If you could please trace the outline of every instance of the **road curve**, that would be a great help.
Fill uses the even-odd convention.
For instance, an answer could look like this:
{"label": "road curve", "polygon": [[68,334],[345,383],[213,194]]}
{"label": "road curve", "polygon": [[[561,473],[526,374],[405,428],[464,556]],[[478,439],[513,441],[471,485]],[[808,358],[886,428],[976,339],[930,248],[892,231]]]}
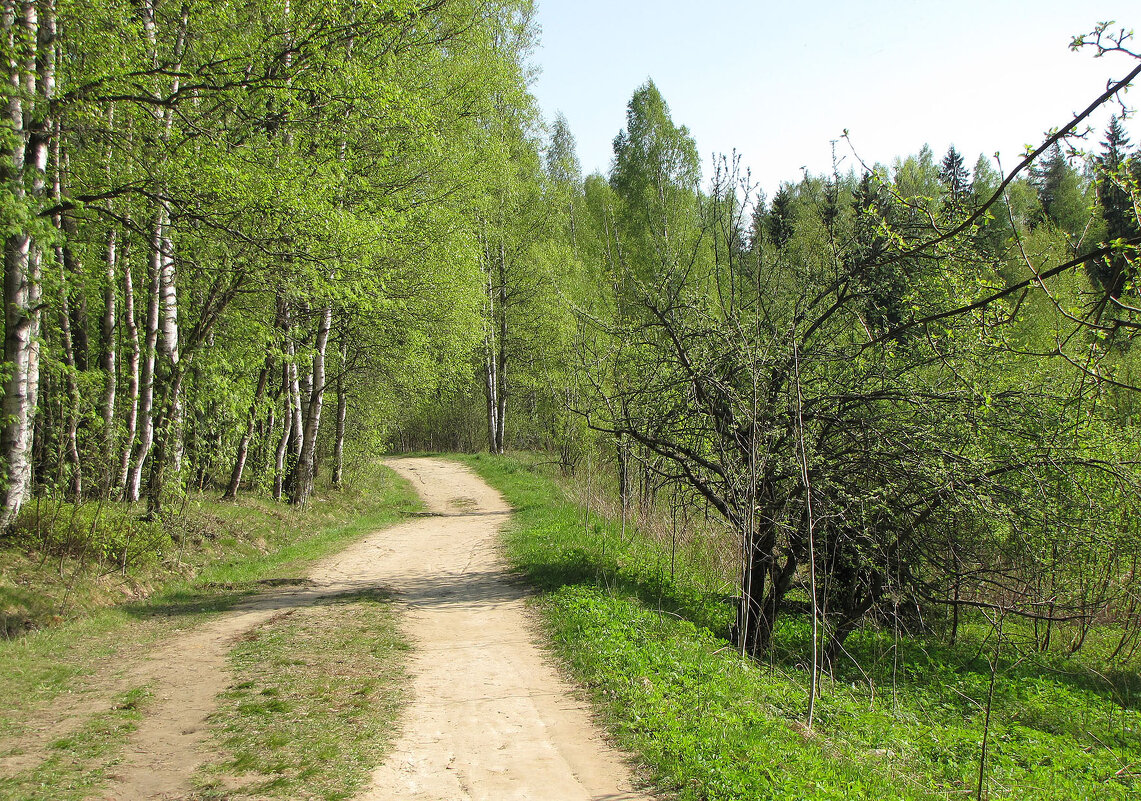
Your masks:
{"label": "road curve", "polygon": [[466,468],[454,462],[434,459],[393,459],[386,463],[413,483],[433,514],[386,530],[374,567],[404,608],[405,632],[413,643],[412,700],[403,717],[401,733],[386,762],[373,773],[372,786],[358,798],[365,801],[647,801],[651,798],[635,790],[630,771],[622,757],[607,744],[586,710],[540,648],[522,590],[508,572],[500,556],[497,533],[511,510],[500,495]]}

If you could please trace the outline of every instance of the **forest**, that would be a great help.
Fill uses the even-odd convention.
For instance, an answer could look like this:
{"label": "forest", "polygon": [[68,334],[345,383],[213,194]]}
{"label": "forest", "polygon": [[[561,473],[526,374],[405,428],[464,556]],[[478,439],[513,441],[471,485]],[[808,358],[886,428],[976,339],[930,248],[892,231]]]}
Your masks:
{"label": "forest", "polygon": [[[1135,666],[1141,644],[1141,156],[1128,135],[1130,88],[1141,69],[1130,34],[1106,23],[1073,40],[1078,51],[1129,55],[1133,67],[1037,141],[1017,164],[932,149],[761,190],[733,152],[703,164],[698,144],[651,80],[633,90],[608,173],[583,175],[567,120],[545,121],[529,88],[537,34],[532,0],[184,0],[4,0],[3,25],[4,414],[0,422],[0,538],[7,546],[128,563],[149,546],[121,533],[123,518],[167,525],[198,495],[264,497],[303,508],[320,481],[337,488],[381,451],[535,452],[566,476],[594,476],[611,487],[623,523],[679,509],[719,531],[731,562],[724,594],[735,621],[723,636],[742,657],[766,660],[788,615],[811,622],[800,657],[816,673],[834,670],[852,633],[871,626],[954,644],[969,625],[1018,631],[1031,651],[1077,654],[1093,646],[1108,665]],[[67,509],[91,525],[62,531],[45,524],[44,508]],[[1115,111],[1106,129],[1087,129],[1107,108]]]}

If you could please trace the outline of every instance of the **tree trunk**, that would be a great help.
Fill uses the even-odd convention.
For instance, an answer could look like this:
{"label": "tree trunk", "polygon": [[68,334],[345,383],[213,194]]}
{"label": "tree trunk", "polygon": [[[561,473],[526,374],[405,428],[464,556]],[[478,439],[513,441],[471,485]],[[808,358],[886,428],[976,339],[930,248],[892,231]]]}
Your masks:
{"label": "tree trunk", "polygon": [[280,500],[283,495],[288,447],[293,428],[292,420],[294,412],[290,378],[290,372],[288,363],[282,363],[282,396],[283,402],[282,429],[275,454],[273,493],[274,500]]}
{"label": "tree trunk", "polygon": [[[161,351],[173,373],[179,372],[181,354],[179,346],[179,332],[174,245],[170,229],[170,215],[168,209],[165,215],[167,222],[162,239],[160,282],[160,337]],[[171,382],[167,394],[169,404],[164,410],[169,414],[169,424],[164,434],[167,438],[163,451],[164,458],[169,458],[170,472],[176,476],[180,474],[184,448],[184,407],[181,390],[181,380]]]}
{"label": "tree trunk", "polygon": [[[60,340],[63,358],[64,384],[66,389],[67,407],[63,415],[65,421],[64,450],[69,469],[68,496],[77,503],[81,498],[83,489],[82,467],[78,443],[78,432],[81,402],[77,374],[78,370],[73,342],[67,275],[61,275],[61,304],[59,316]],[[57,260],[62,271],[67,260],[64,246],[55,247]]]}
{"label": "tree trunk", "polygon": [[286,436],[287,451],[283,465],[282,490],[287,495],[292,495],[293,482],[296,476],[296,465],[299,458],[304,435],[303,430],[304,422],[300,380],[298,366],[296,361],[297,349],[287,324],[286,329],[286,395],[289,412],[285,419],[288,425]]}
{"label": "tree trunk", "polygon": [[496,395],[498,390],[498,382],[496,378],[496,363],[493,339],[490,334],[485,341],[485,385],[487,412],[488,442],[489,452],[493,454],[497,452],[496,447],[498,426],[497,421],[497,415],[499,406]]}
{"label": "tree trunk", "polygon": [[751,559],[747,551],[742,580],[742,595],[738,610],[737,621],[732,630],[732,640],[745,654],[755,658],[762,656],[770,647],[773,632],[798,564],[795,558],[788,554],[783,564],[774,558],[771,551],[773,543],[771,530],[751,533]]}
{"label": "tree trunk", "polygon": [[497,402],[495,452],[499,454],[505,454],[505,429],[508,397],[507,378],[507,370],[508,354],[507,347],[508,335],[506,269],[505,263],[506,257],[502,243],[500,247],[500,278],[498,290],[499,301],[498,306],[498,316],[499,332],[497,353],[498,361],[496,376],[498,383],[496,398]]}
{"label": "tree trunk", "polygon": [[9,525],[28,494],[31,483],[31,464],[30,457],[38,380],[38,362],[40,314],[38,310],[40,294],[38,255],[33,252],[31,238],[23,234],[9,236],[5,244],[5,279],[4,283],[5,327],[4,355],[10,371],[4,385],[3,424],[0,428],[0,450],[7,468],[4,482],[0,489],[0,531]]}
{"label": "tree trunk", "polygon": [[[18,230],[5,238],[3,293],[5,326],[4,359],[9,365],[3,388],[3,418],[0,422],[0,456],[7,470],[0,485],[0,531],[10,524],[30,491],[32,475],[31,457],[39,378],[40,279],[41,255],[27,230]],[[14,203],[21,204],[30,196],[33,203],[44,197],[51,125],[48,112],[55,88],[55,10],[53,1],[4,0],[0,21],[10,62],[7,115],[9,129],[0,163],[0,175],[12,189]]]}
{"label": "tree trunk", "polygon": [[104,473],[102,479],[102,497],[109,497],[115,476],[113,466],[114,461],[117,382],[116,304],[117,230],[113,228],[108,232],[105,254],[105,267],[104,310],[101,329],[103,352],[102,368],[105,380],[101,411],[103,420],[102,443],[102,456]]}
{"label": "tree trunk", "polygon": [[[74,291],[77,284],[81,284],[82,267],[70,244],[77,239],[78,232],[74,220],[65,215],[55,214],[52,221],[60,233],[61,239],[54,249],[57,265],[60,272],[60,296],[59,325],[67,403],[67,409],[62,416],[65,421],[64,448],[67,463],[69,467],[68,495],[75,502],[80,502],[83,492],[83,468],[78,441],[80,420],[82,414],[78,372],[86,368],[86,313],[74,314],[73,297],[83,295]],[[53,182],[52,199],[58,203],[63,198],[63,172],[66,160],[62,150],[58,120],[53,128],[52,161]]]}
{"label": "tree trunk", "polygon": [[265,417],[259,422],[255,440],[257,446],[254,457],[254,462],[258,471],[258,475],[265,475],[272,470],[270,455],[271,451],[269,446],[276,423],[275,407],[281,398],[276,392],[271,398],[270,403],[266,404]]}
{"label": "tree trunk", "polygon": [[[68,280],[65,286],[69,326],[72,340],[73,356],[77,370],[84,371],[89,369],[88,311],[84,284],[83,265],[73,249],[79,237],[78,227],[73,217],[64,214],[56,216],[56,224],[65,237],[61,252],[62,262]],[[56,171],[54,196],[58,200],[62,199],[63,189],[61,173],[68,170],[67,152],[59,150],[60,136],[57,124],[55,148]]]}
{"label": "tree trunk", "polygon": [[[486,291],[486,310],[484,382],[487,407],[488,447],[490,454],[504,453],[504,417],[507,405],[505,372],[507,323],[505,313],[506,294],[505,277],[505,254],[501,245],[498,253],[494,257],[486,240],[484,246],[484,259],[488,267]],[[496,275],[500,279],[497,286]],[[496,266],[493,273],[493,262]]]}
{"label": "tree trunk", "polygon": [[140,497],[143,468],[150,452],[154,436],[154,400],[156,359],[159,334],[159,309],[160,305],[162,260],[161,252],[163,236],[165,209],[159,209],[152,226],[152,245],[149,260],[150,283],[145,328],[140,385],[140,399],[138,411],[139,440],[133,452],[125,493],[126,501],[136,502]]}
{"label": "tree trunk", "polygon": [[325,384],[325,356],[327,343],[332,321],[332,304],[326,306],[319,321],[309,385],[311,389],[304,426],[301,450],[295,468],[295,473],[290,500],[292,504],[301,505],[306,504],[313,492],[316,474],[316,441],[319,430]]}
{"label": "tree trunk", "polygon": [[[156,436],[156,417],[164,417],[163,424],[173,422],[181,428],[181,402],[178,391],[182,374],[177,366],[178,344],[177,311],[174,277],[173,245],[170,230],[170,208],[161,200],[156,210],[151,233],[151,284],[147,318],[145,359],[143,369],[141,415],[142,432],[128,486],[127,499],[133,501],[140,497],[142,473]],[[168,74],[175,74],[170,84],[170,92],[177,93],[181,84],[180,71],[186,43],[189,9],[184,6],[176,32],[172,63]],[[161,451],[157,456],[165,462],[157,466],[152,462],[148,487],[148,513],[152,512],[151,505],[159,502],[158,494],[163,488],[154,486],[154,480],[164,478],[166,460],[171,450],[170,431],[164,431]],[[145,0],[142,5],[144,34],[150,43],[153,66],[159,66],[156,0]],[[156,366],[160,330],[162,349],[173,367],[163,404],[155,408]],[[175,109],[169,105],[152,113],[161,125],[159,135],[163,141],[168,141],[172,130]],[[175,435],[181,437],[180,429]]]}
{"label": "tree trunk", "polygon": [[174,466],[169,453],[182,433],[175,428],[180,423],[176,418],[176,405],[184,375],[183,369],[176,364],[161,402],[158,406],[154,427],[154,444],[147,484],[147,518],[154,520],[163,514],[163,494],[166,484],[167,465]]}
{"label": "tree trunk", "polygon": [[259,375],[254,397],[250,407],[246,429],[238,445],[237,452],[229,483],[223,499],[233,500],[237,497],[251,441],[254,435],[257,419],[257,414],[265,394],[269,377],[273,370],[274,362],[274,354],[272,344],[267,353]]}
{"label": "tree trunk", "polygon": [[128,248],[131,240],[125,239],[122,255],[123,297],[123,323],[125,327],[129,347],[127,357],[128,393],[125,417],[125,431],[124,444],[120,454],[119,472],[116,484],[122,497],[127,498],[130,479],[131,461],[137,430],[141,383],[140,374],[140,364],[142,352],[135,309],[133,280]]}
{"label": "tree trunk", "polygon": [[340,353],[340,371],[336,380],[337,404],[332,480],[333,485],[338,488],[342,488],[343,480],[343,461],[345,428],[348,398],[345,378],[348,356],[348,332],[342,334]]}

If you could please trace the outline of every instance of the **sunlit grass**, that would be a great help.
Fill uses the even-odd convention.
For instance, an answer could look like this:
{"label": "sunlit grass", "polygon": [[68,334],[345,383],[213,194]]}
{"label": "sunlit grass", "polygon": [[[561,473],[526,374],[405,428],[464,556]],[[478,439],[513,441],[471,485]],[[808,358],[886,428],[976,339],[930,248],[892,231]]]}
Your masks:
{"label": "sunlit grass", "polygon": [[198,773],[200,789],[205,798],[268,797],[339,799],[351,797],[367,780],[372,769],[381,762],[394,732],[393,724],[405,699],[403,659],[408,646],[397,630],[395,614],[381,594],[354,594],[281,615],[247,634],[231,654],[234,684],[222,694],[222,706],[210,721],[225,756]]}
{"label": "sunlit grass", "polygon": [[[484,457],[466,459],[519,509],[506,534],[509,558],[541,592],[539,603],[556,651],[590,692],[614,736],[648,765],[658,785],[684,799],[941,799],[974,797],[978,787],[980,749],[994,640],[988,626],[966,624],[956,647],[868,627],[849,638],[846,656],[824,680],[811,733],[806,726],[810,624],[804,617],[786,614],[777,630],[775,645],[764,664],[740,658],[725,639],[733,611],[710,576],[666,571],[661,542],[632,532],[619,542],[613,520],[586,525],[583,510],[569,503],[551,479],[521,460]],[[987,797],[1027,799],[1133,799],[1141,792],[1141,682],[1135,670],[1110,673],[1081,659],[1016,651],[1019,632],[1010,630],[1000,651],[984,785]]]}

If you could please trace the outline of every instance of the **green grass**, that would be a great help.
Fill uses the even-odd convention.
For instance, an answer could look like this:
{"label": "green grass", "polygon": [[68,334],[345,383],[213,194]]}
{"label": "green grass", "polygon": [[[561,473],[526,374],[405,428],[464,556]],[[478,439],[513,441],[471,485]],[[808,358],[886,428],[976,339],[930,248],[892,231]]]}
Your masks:
{"label": "green grass", "polygon": [[94,715],[69,734],[50,743],[47,754],[34,768],[8,776],[0,776],[0,801],[65,801],[85,799],[100,788],[108,765],[113,763],[125,738],[135,730],[150,696],[145,688],[135,688],[120,696],[109,710]]}
{"label": "green grass", "polygon": [[235,684],[222,695],[222,705],[210,723],[227,757],[200,771],[198,784],[204,798],[266,797],[340,799],[352,797],[366,782],[372,769],[381,762],[392,735],[394,723],[405,698],[403,660],[408,646],[397,630],[395,614],[383,595],[358,593],[280,615],[246,635],[230,656]]}
{"label": "green grass", "polygon": [[[313,562],[339,550],[364,534],[402,519],[422,507],[411,485],[386,468],[378,465],[363,471],[354,483],[339,492],[326,488],[303,510],[253,497],[227,504],[205,496],[190,501],[176,537],[182,547],[163,555],[163,569],[123,578],[148,597],[90,610],[77,610],[44,628],[28,630],[16,637],[0,640],[0,758],[20,751],[20,736],[36,718],[37,711],[65,694],[80,701],[87,693],[105,692],[128,667],[158,642],[215,614],[265,586],[302,577]],[[53,788],[62,793],[70,781],[55,754],[47,754],[44,766],[4,780],[12,798],[21,798],[43,783],[48,798]],[[128,731],[124,727],[103,730],[105,762],[113,760]],[[34,577],[29,586],[47,583],[47,579]],[[99,769],[85,762],[87,772],[96,775]]]}
{"label": "green grass", "polygon": [[[810,639],[809,621],[791,614],[782,620],[766,664],[740,659],[725,639],[732,613],[715,578],[678,569],[671,577],[662,546],[634,532],[622,541],[613,522],[584,523],[584,511],[568,502],[552,480],[520,460],[484,457],[465,459],[519,509],[506,533],[509,558],[541,592],[539,602],[556,651],[592,694],[611,732],[650,767],[657,785],[683,799],[939,799],[975,797],[992,642],[983,626],[968,626],[956,648],[866,627],[846,643],[849,655],[824,682],[812,733],[805,728],[809,675],[803,663]],[[999,663],[986,774],[987,797],[1027,799],[1133,799],[1141,792],[1141,682],[1135,670],[1109,674],[1095,665],[1059,656],[1018,654],[1008,642]]]}

